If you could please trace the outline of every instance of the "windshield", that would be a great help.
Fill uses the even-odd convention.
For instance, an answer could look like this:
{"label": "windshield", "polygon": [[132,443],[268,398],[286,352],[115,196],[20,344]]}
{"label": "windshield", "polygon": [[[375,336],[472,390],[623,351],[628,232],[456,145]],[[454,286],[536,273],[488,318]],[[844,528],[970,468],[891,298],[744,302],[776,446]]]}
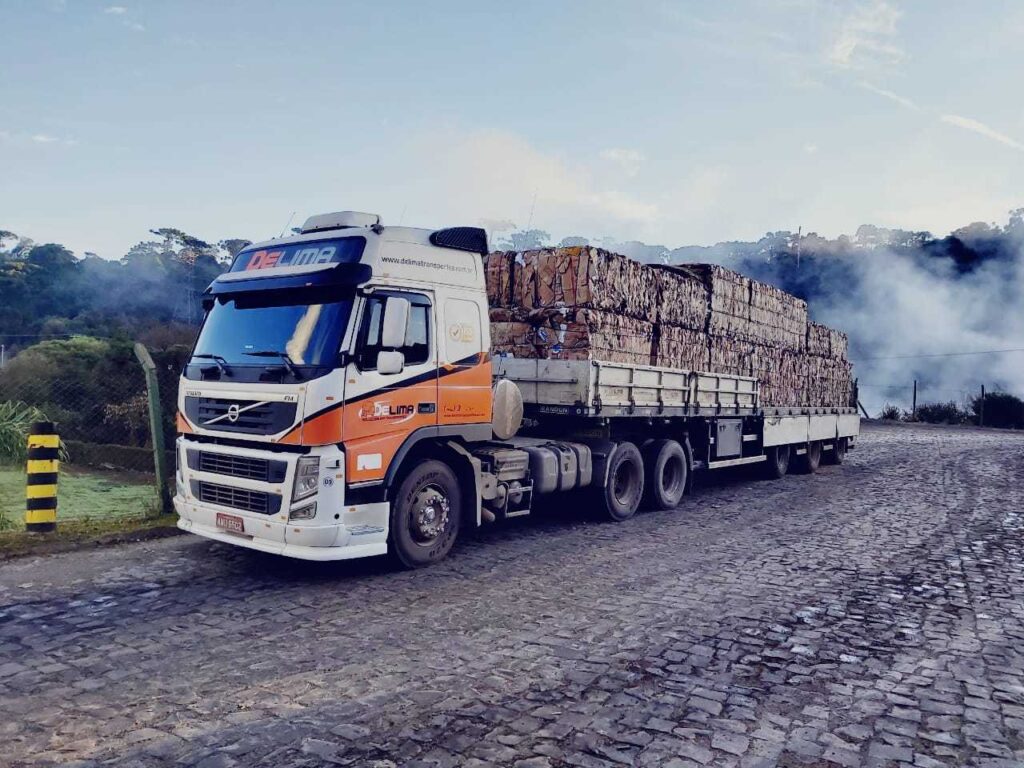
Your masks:
{"label": "windshield", "polygon": [[[274,297],[230,296],[219,297],[209,311],[193,353],[194,362],[205,362],[204,357],[232,366],[278,366],[289,363],[299,366],[335,367],[343,334],[347,325],[353,302],[351,295],[342,298],[311,295],[299,296],[280,294]],[[285,353],[289,360],[274,356],[268,353]]]}

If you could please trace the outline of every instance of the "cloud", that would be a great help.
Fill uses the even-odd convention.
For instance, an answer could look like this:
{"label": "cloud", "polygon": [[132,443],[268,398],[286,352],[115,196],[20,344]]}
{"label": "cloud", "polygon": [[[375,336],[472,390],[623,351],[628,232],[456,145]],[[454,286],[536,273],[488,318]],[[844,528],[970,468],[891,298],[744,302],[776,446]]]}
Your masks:
{"label": "cloud", "polygon": [[44,134],[35,134],[31,136],[31,140],[37,143],[44,144],[55,143],[60,140],[50,135]]}
{"label": "cloud", "polygon": [[904,50],[897,43],[897,23],[902,14],[898,9],[884,0],[875,1],[860,5],[841,22],[839,31],[828,50],[828,60],[839,69],[859,69],[881,63],[898,63],[905,58]]}
{"label": "cloud", "polygon": [[1020,151],[1024,151],[1024,144],[974,119],[954,114],[945,114],[940,117],[941,122],[956,126],[973,132]]}
{"label": "cloud", "polygon": [[921,107],[913,101],[894,92],[886,89],[875,86],[870,83],[861,81],[860,86],[869,91],[894,102],[906,108],[916,111],[922,111]]}
{"label": "cloud", "polygon": [[466,133],[441,133],[426,137],[418,153],[419,159],[430,158],[423,171],[423,180],[431,180],[428,186],[417,185],[416,197],[424,201],[415,203],[440,221],[467,218],[472,211],[472,219],[503,223],[510,218],[520,227],[565,229],[575,231],[603,231],[640,226],[655,220],[658,215],[658,206],[620,190],[595,167],[544,151],[518,135],[502,131],[477,131]]}
{"label": "cloud", "polygon": [[629,176],[635,176],[639,171],[641,166],[645,160],[645,156],[639,151],[635,149],[621,148],[608,148],[600,151],[599,155],[602,159],[607,160],[616,164]]}
{"label": "cloud", "polygon": [[816,154],[819,149],[818,145],[813,143],[808,143],[804,145],[803,150],[806,154],[811,155]]}
{"label": "cloud", "polygon": [[145,26],[140,23],[132,21],[125,21],[124,26],[132,31],[141,32],[145,31]]}
{"label": "cloud", "polygon": [[[78,144],[77,140],[70,138],[64,138],[42,133],[29,135],[28,138],[33,143],[45,145],[53,145],[58,144],[68,146],[74,146]],[[8,133],[0,134],[0,138],[10,139],[14,137]],[[23,140],[24,136],[19,137]]]}
{"label": "cloud", "polygon": [[126,14],[128,9],[123,6],[109,6],[104,9],[103,13],[111,15],[121,15]]}

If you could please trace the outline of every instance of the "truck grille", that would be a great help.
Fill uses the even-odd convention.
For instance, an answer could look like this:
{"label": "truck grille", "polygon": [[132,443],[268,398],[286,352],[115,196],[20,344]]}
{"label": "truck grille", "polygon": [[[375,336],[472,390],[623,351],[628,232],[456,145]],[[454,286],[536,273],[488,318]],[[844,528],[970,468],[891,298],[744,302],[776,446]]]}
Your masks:
{"label": "truck grille", "polygon": [[199,471],[225,475],[260,481],[277,483],[284,482],[287,466],[286,462],[273,460],[202,451],[189,451],[198,455],[189,457],[189,466]]}
{"label": "truck grille", "polygon": [[274,434],[284,430],[294,423],[298,404],[277,401],[241,400],[207,397],[185,397],[185,415],[201,428],[227,432],[239,432],[253,434]]}
{"label": "truck grille", "polygon": [[274,514],[280,507],[280,497],[263,492],[232,487],[201,481],[198,484],[198,497],[201,502],[213,504],[260,514]]}

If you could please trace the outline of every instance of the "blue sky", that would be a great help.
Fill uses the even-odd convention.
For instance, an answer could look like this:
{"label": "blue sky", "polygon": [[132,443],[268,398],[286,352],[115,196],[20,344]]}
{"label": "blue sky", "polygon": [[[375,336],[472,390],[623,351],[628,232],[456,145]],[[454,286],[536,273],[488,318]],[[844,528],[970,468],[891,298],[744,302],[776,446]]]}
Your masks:
{"label": "blue sky", "polygon": [[755,238],[769,230],[802,228],[833,236],[867,223],[944,232],[974,220],[1004,222],[1008,209],[1024,205],[1024,5],[996,0],[979,3],[788,0],[737,2],[299,2],[90,2],[86,0],[0,0],[4,47],[0,73],[0,228],[116,258],[155,227],[175,226],[207,239],[274,236],[294,217],[343,208],[381,213],[386,223],[427,226],[483,223],[492,228],[534,226],[562,235],[644,240],[669,246]]}

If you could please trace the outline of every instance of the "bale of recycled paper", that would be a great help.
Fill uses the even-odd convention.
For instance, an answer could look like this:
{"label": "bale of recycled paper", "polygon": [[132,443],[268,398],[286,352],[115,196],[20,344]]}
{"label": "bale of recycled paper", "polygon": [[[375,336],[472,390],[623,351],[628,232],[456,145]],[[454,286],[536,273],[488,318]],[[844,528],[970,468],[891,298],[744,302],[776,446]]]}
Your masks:
{"label": "bale of recycled paper", "polygon": [[710,367],[708,336],[704,331],[662,324],[656,328],[652,364],[657,366],[694,371],[709,371]]}

